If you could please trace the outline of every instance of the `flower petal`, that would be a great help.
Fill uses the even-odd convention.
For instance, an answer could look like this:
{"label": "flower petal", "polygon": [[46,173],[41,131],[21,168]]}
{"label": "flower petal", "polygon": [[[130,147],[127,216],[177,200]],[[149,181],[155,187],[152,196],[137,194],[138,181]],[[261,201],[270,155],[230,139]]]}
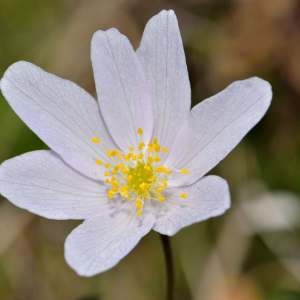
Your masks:
{"label": "flower petal", "polygon": [[[196,183],[190,186],[179,188],[174,188],[169,190],[168,198],[159,212],[156,222],[154,226],[154,230],[162,234],[171,236],[178,232],[182,228],[201,221],[223,214],[230,206],[230,197],[228,185],[224,179],[216,176],[207,176]],[[189,197],[183,200],[180,196],[181,193],[186,193]]]}
{"label": "flower petal", "polygon": [[137,128],[143,128],[145,140],[149,140],[152,134],[153,120],[152,107],[150,95],[143,70],[135,52],[127,38],[114,28],[106,31],[97,31],[92,38],[91,53],[96,86],[100,108],[108,128],[116,143],[124,150],[128,150],[128,147],[137,145],[138,138],[137,133]]}
{"label": "flower petal", "polygon": [[84,176],[74,170],[63,162],[53,151],[44,150],[27,153],[4,162],[0,167],[0,193],[11,201],[14,205],[44,217],[52,219],[82,219],[104,213],[109,213],[109,205],[107,200],[104,186],[99,183]]}
{"label": "flower petal", "polygon": [[79,275],[86,276],[91,276],[106,271],[114,266],[133,249],[142,237],[150,231],[153,225],[153,217],[149,215],[142,219],[138,218],[135,213],[131,214],[122,212],[116,215],[105,215],[99,218],[88,219],[72,231],[65,243],[65,257],[68,263]]}
{"label": "flower petal", "polygon": [[234,82],[221,92],[195,106],[192,110],[189,120],[182,128],[178,136],[171,153],[166,162],[167,165],[177,169],[186,168],[190,170],[190,175],[180,175],[176,176],[170,184],[174,186],[190,184],[203,176],[214,167],[237,145],[250,129],[256,125],[266,112],[270,104],[272,96],[271,87],[269,83],[259,78],[254,77],[244,80]]}
{"label": "flower petal", "polygon": [[164,10],[157,15],[151,18],[145,28],[141,43],[137,53],[144,68],[152,93],[154,116],[154,134],[159,140],[162,145],[166,147],[171,147],[178,132],[179,131],[173,129],[178,127],[178,122],[183,122],[189,115],[191,103],[191,96],[190,85],[183,46],[176,16],[172,10],[166,11]]}
{"label": "flower petal", "polygon": [[[98,166],[94,163],[96,158],[105,159],[105,151],[100,151],[101,147],[106,148],[110,148],[115,147],[110,137],[100,116],[99,110],[96,101],[85,91],[73,83],[46,72],[34,65],[27,62],[17,62],[8,68],[1,81],[1,89],[9,104],[24,122],[53,150],[63,157],[62,158],[76,169],[93,178],[103,178]],[[100,137],[102,141],[101,146],[91,143],[91,137]]]}

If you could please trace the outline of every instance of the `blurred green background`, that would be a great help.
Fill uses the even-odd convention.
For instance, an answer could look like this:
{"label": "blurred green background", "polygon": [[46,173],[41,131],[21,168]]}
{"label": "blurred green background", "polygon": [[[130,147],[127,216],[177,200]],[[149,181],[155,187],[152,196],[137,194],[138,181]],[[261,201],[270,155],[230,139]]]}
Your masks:
{"label": "blurred green background", "polygon": [[[73,80],[91,93],[95,92],[91,69],[89,51],[92,33],[98,29],[117,27],[137,46],[145,24],[149,18],[163,8],[173,8],[177,14],[183,37],[192,87],[193,105],[222,89],[232,81],[255,75],[270,81],[273,87],[274,96],[272,105],[266,116],[234,151],[212,172],[228,179],[231,187],[233,205],[231,210],[222,217],[197,224],[183,230],[171,239],[176,259],[176,299],[217,300],[296,300],[300,297],[300,161],[300,2],[295,0],[186,0],[182,1],[92,0],[0,0],[0,76],[11,63],[20,60],[28,60],[60,76]],[[4,199],[0,199],[0,300],[99,300],[104,299],[145,300],[164,299],[165,287],[164,262],[158,235],[151,233],[119,264],[112,270],[92,278],[79,278],[66,264],[63,257],[63,245],[65,237],[77,222],[51,221],[34,216],[15,207]],[[0,96],[0,161],[25,152],[46,147],[18,118]]]}

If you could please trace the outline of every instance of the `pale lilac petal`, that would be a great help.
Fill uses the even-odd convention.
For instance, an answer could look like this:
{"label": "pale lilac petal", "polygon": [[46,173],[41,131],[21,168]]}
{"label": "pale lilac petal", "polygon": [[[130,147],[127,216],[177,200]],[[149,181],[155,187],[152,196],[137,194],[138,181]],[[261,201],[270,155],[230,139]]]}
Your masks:
{"label": "pale lilac petal", "polygon": [[130,213],[122,212],[116,215],[105,215],[100,218],[89,219],[73,230],[73,231],[68,237],[65,243],[65,258],[68,263],[79,275],[86,276],[91,276],[106,271],[114,266],[136,246],[140,239],[150,231],[153,225],[153,217],[149,215],[142,218],[137,217],[134,212]]}
{"label": "pale lilac petal", "polygon": [[[62,158],[76,169],[93,178],[102,178],[102,172],[95,163],[95,158],[105,159],[105,152],[106,148],[114,147],[111,139],[107,132],[103,122],[100,116],[99,109],[95,100],[85,91],[73,83],[46,72],[34,65],[27,62],[17,62],[8,68],[1,81],[1,90],[10,105],[23,121],[53,150],[62,156]],[[97,136],[103,140],[100,146],[92,143],[91,138]]]}
{"label": "pale lilac petal", "polygon": [[101,111],[108,128],[116,143],[124,150],[128,150],[129,146],[135,146],[138,140],[137,133],[137,128],[143,128],[144,132],[144,139],[149,140],[152,134],[153,124],[153,118],[150,94],[142,67],[133,48],[127,38],[115,29],[111,29],[106,31],[97,31],[94,35],[92,40],[91,51],[92,61],[98,98]]}
{"label": "pale lilac petal", "polygon": [[[228,185],[224,179],[216,176],[207,176],[190,186],[170,189],[168,193],[169,195],[168,199],[163,203],[158,213],[157,219],[154,226],[154,230],[162,234],[169,235],[171,236],[178,232],[182,228],[201,221],[223,214],[230,206],[230,197]],[[183,200],[180,196],[181,193],[187,193],[188,198]]]}
{"label": "pale lilac petal", "polygon": [[190,184],[203,176],[219,163],[236,146],[252,127],[256,125],[265,114],[270,104],[272,96],[271,87],[269,83],[257,77],[253,77],[245,80],[234,82],[221,92],[197,105],[193,108],[188,122],[182,127],[172,150],[166,162],[167,165],[175,169],[186,168],[190,170],[190,175],[178,175],[169,183],[174,186]]}
{"label": "pale lilac petal", "polygon": [[106,197],[105,186],[82,175],[65,164],[53,151],[44,150],[27,153],[5,161],[0,167],[0,193],[15,205],[19,207],[41,216],[52,219],[82,219],[101,214],[109,214],[109,202]]}
{"label": "pale lilac petal", "polygon": [[191,96],[190,85],[183,46],[176,16],[172,10],[166,11],[164,10],[157,15],[151,18],[145,28],[141,43],[137,53],[143,65],[151,89],[153,102],[154,116],[154,136],[158,138],[161,144],[172,151],[172,145],[178,132],[178,127],[187,117],[190,111],[191,101]]}

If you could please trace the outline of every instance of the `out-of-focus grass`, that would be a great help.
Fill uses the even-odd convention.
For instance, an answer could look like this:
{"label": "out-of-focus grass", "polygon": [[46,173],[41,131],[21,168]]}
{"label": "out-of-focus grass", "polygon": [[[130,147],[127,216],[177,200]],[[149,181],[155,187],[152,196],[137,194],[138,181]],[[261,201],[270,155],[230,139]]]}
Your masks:
{"label": "out-of-focus grass", "polygon": [[[99,1],[51,0],[40,1],[0,0],[0,76],[13,61],[28,60],[38,64],[50,71],[75,81],[94,94],[94,87],[89,56],[89,44],[92,33],[98,29],[115,26],[128,35],[136,46],[148,18],[163,8],[173,8],[177,13],[184,40],[193,93],[193,104],[225,87],[231,81],[257,75],[269,80],[273,85],[274,97],[271,109],[263,120],[214,172],[227,178],[231,187],[233,198],[233,210],[225,216],[192,226],[182,231],[172,238],[176,258],[177,284],[177,299],[189,299],[191,294],[197,299],[286,300],[300,299],[299,290],[300,267],[297,252],[300,236],[297,228],[277,230],[272,233],[272,244],[269,235],[250,225],[247,214],[240,206],[242,201],[241,191],[252,190],[246,201],[253,201],[262,192],[283,189],[300,196],[300,38],[300,6],[296,0],[279,0],[221,1],[217,0],[159,1],[155,2],[132,0]],[[37,299],[49,300],[82,299],[163,299],[164,287],[164,266],[159,240],[154,233],[144,238],[138,247],[116,267],[110,271],[90,279],[78,277],[66,264],[63,258],[63,243],[67,233],[78,223],[45,220],[18,209],[2,198],[0,205],[0,299],[10,300]],[[0,157],[1,161],[24,152],[47,147],[20,121],[0,95]],[[284,214],[284,218],[289,219],[289,214]]]}
{"label": "out-of-focus grass", "polygon": [[40,1],[30,0],[26,1],[18,0],[1,0],[0,19],[0,34],[1,38],[0,51],[0,72],[3,72],[8,64],[20,59],[33,59],[42,43],[44,43],[49,36],[50,32],[57,29],[58,25],[62,25],[62,19],[64,11],[64,2],[56,0],[50,1]]}

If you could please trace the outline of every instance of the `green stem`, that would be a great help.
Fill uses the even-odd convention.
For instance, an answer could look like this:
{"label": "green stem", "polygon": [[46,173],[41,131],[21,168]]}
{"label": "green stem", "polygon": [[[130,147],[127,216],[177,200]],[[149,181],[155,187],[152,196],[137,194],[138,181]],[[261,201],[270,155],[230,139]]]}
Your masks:
{"label": "green stem", "polygon": [[174,271],[173,258],[171,246],[169,237],[165,235],[160,235],[161,240],[164,254],[166,268],[167,284],[167,289],[166,300],[174,300]]}

